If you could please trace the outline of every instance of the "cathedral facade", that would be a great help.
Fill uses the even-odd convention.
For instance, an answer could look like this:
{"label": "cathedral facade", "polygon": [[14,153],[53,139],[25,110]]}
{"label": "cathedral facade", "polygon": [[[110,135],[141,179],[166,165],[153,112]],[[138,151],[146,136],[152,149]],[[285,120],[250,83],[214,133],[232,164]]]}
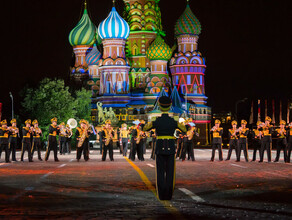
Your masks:
{"label": "cathedral facade", "polygon": [[[130,123],[135,120],[140,119],[147,120],[154,111],[155,103],[158,96],[165,95],[174,96],[181,103],[177,106],[173,106],[174,114],[193,119],[200,131],[200,140],[204,143],[208,143],[208,131],[211,119],[211,108],[206,106],[205,85],[204,79],[206,66],[204,57],[198,50],[198,41],[201,30],[200,22],[193,13],[188,2],[185,10],[178,19],[174,28],[177,46],[172,48],[163,41],[164,34],[161,21],[161,14],[159,6],[159,0],[124,0],[124,6],[123,18],[117,11],[114,4],[108,16],[97,27],[91,20],[87,11],[87,5],[85,1],[83,15],[78,23],[69,34],[69,41],[73,48],[75,56],[75,64],[71,69],[71,75],[72,79],[88,86],[92,93],[92,120],[94,124],[97,120],[98,111],[95,106],[99,101],[105,108],[113,108],[120,121]],[[174,105],[179,102],[174,101]]]}

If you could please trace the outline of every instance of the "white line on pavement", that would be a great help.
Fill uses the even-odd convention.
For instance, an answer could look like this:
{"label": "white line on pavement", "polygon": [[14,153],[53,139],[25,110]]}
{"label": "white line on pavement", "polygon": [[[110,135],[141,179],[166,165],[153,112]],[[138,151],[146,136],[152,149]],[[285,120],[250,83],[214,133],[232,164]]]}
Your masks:
{"label": "white line on pavement", "polygon": [[70,159],[69,162],[71,162],[75,159]]}
{"label": "white line on pavement", "polygon": [[10,165],[11,164],[5,163],[0,163],[0,166],[6,165]]}
{"label": "white line on pavement", "polygon": [[154,168],[155,166],[151,164],[146,164],[149,166]]}
{"label": "white line on pavement", "polygon": [[240,165],[234,164],[231,163],[230,165],[242,168],[248,168]]}
{"label": "white line on pavement", "polygon": [[63,164],[59,166],[56,168],[61,168],[67,165],[65,164]]}
{"label": "white line on pavement", "polygon": [[283,177],[288,177],[284,175],[283,175],[273,172],[265,171],[266,173],[278,176]]}
{"label": "white line on pavement", "polygon": [[50,172],[46,174],[41,177],[41,179],[44,179],[54,173],[55,172]]}
{"label": "white line on pavement", "polygon": [[179,188],[180,192],[181,191],[192,198],[194,200],[198,202],[204,202],[206,201],[202,198],[194,194],[194,193],[187,189],[183,188]]}

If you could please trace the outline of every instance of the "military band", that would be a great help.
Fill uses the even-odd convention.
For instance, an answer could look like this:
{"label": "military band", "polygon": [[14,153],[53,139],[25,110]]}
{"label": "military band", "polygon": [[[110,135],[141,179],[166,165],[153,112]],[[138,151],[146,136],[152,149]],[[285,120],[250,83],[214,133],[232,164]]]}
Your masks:
{"label": "military band", "polygon": [[[233,150],[235,150],[236,156],[236,161],[240,162],[240,156],[242,149],[244,152],[245,160],[248,161],[248,137],[250,137],[253,148],[253,156],[252,161],[256,161],[256,155],[258,150],[260,157],[259,162],[263,162],[264,151],[267,151],[268,162],[271,162],[272,136],[275,140],[276,156],[274,162],[279,162],[281,150],[284,155],[284,162],[290,163],[292,146],[292,123],[286,125],[285,121],[281,119],[279,128],[275,128],[270,124],[271,118],[266,116],[265,123],[258,121],[256,129],[248,129],[246,120],[241,120],[241,127],[237,128],[237,121],[231,121],[232,128],[228,130],[229,142],[229,147],[226,161],[230,160]],[[140,123],[128,128],[126,123],[122,124],[120,131],[120,140],[123,156],[127,156],[128,141],[130,140],[131,143],[129,159],[134,161],[136,154],[139,160],[144,161],[144,156],[146,149],[146,144],[147,136],[153,139],[150,141],[151,151],[151,159],[156,159],[157,131],[153,127],[150,132],[144,132],[142,128],[144,124],[138,121]],[[59,139],[60,155],[66,152],[70,152],[71,146],[72,129],[64,123],[57,125],[57,118],[52,118],[52,123],[49,128],[49,137],[45,159],[47,162],[51,150],[54,150],[54,160],[58,161],[57,151],[58,147],[57,135],[59,135]],[[32,122],[32,124],[30,119],[25,121],[25,125],[22,129],[22,143],[20,160],[23,161],[26,150],[28,154],[28,161],[33,162],[34,151],[37,151],[38,156],[38,160],[42,161],[41,152],[41,145],[42,131],[39,127],[37,119]],[[176,149],[175,156],[183,161],[186,159],[186,153],[188,153],[188,159],[195,160],[194,153],[194,139],[197,134],[194,127],[189,125],[192,120],[186,119],[184,124],[187,129],[186,132],[176,129],[174,133]],[[8,151],[5,161],[10,161],[10,154],[12,161],[16,161],[16,154],[17,142],[20,137],[16,120],[12,119],[8,128],[6,120],[1,121],[0,134],[0,158],[3,151]],[[111,122],[107,121],[100,133],[102,154],[102,161],[106,159],[107,150],[109,152],[110,160],[113,160],[114,129],[111,126]],[[212,152],[211,161],[214,161],[215,154],[215,150],[218,149],[219,157],[219,161],[223,160],[222,149],[222,140],[223,128],[220,127],[220,121],[215,119],[215,125],[210,132],[212,135]],[[85,161],[89,159],[89,152],[88,137],[86,137],[85,144],[88,147],[77,148],[77,160],[79,161],[83,152]],[[77,143],[80,137],[81,126],[76,133]],[[89,125],[85,119],[83,124]]]}

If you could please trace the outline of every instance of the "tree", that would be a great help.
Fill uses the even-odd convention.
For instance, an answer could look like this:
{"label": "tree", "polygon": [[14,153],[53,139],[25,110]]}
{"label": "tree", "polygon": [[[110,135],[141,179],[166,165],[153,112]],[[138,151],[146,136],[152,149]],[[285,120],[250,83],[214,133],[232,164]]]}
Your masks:
{"label": "tree", "polygon": [[24,111],[28,113],[32,120],[37,119],[39,124],[43,131],[43,139],[47,140],[48,132],[48,128],[50,123],[50,119],[54,117],[58,117],[58,125],[62,122],[66,123],[69,118],[75,118],[78,120],[82,118],[89,120],[90,118],[90,108],[91,98],[90,100],[91,93],[83,89],[79,91],[76,91],[76,97],[75,99],[69,91],[69,87],[65,86],[64,81],[59,79],[50,79],[46,78],[41,81],[39,85],[36,89],[30,88],[26,88],[23,93],[24,95],[24,100],[22,104]]}

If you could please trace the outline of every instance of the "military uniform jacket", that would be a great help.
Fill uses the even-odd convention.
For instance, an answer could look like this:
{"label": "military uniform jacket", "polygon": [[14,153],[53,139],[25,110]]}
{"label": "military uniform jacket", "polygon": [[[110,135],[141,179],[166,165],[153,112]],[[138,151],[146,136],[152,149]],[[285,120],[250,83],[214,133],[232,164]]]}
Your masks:
{"label": "military uniform jacket", "polygon": [[212,134],[213,139],[212,143],[215,144],[222,144],[222,139],[223,129],[224,128],[220,127],[218,129],[214,131],[210,131],[210,134]]}
{"label": "military uniform jacket", "polygon": [[173,136],[176,129],[179,129],[186,133],[186,127],[178,122],[178,118],[175,119],[171,117],[166,113],[164,113],[159,117],[155,119],[155,117],[153,122],[149,122],[143,129],[144,131],[148,131],[155,127],[157,136],[156,149],[156,154],[167,155],[171,155],[175,154],[176,151],[175,146],[175,137]]}
{"label": "military uniform jacket", "polygon": [[22,132],[23,137],[22,142],[25,143],[30,143],[31,139],[31,135],[32,131],[31,132],[30,128],[26,127],[23,127]]}
{"label": "military uniform jacket", "polygon": [[249,133],[249,129],[247,128],[246,128],[242,129],[242,130],[238,132],[239,138],[239,143],[247,143],[247,137]]}
{"label": "military uniform jacket", "polygon": [[288,142],[291,143],[292,143],[292,128],[288,128],[287,131]]}
{"label": "military uniform jacket", "polygon": [[[79,127],[76,128],[76,132],[75,135],[76,133],[76,138],[79,138],[77,139],[81,138],[81,137],[83,133],[83,129]],[[89,138],[91,134],[88,130],[86,136],[86,137],[84,141],[84,142],[88,142],[89,140]]]}
{"label": "military uniform jacket", "polygon": [[253,141],[260,142],[261,140],[260,134],[260,130],[256,129],[253,129],[251,133]]}
{"label": "military uniform jacket", "polygon": [[263,134],[263,138],[262,141],[265,142],[272,142],[272,133],[273,129],[272,126],[268,126],[270,127],[266,127],[262,129]]}
{"label": "military uniform jacket", "polygon": [[[17,140],[18,134],[17,134],[13,132],[11,132],[9,138],[9,143],[17,143]],[[12,129],[17,129],[17,127],[12,127]]]}
{"label": "military uniform jacket", "polygon": [[51,125],[50,124],[49,131],[49,141],[55,141],[57,140],[56,136],[59,134],[59,130],[57,126]]}
{"label": "military uniform jacket", "polygon": [[[43,134],[39,134],[35,128],[35,131],[32,133],[33,137],[33,142],[38,143],[42,142],[41,141],[40,138],[42,135]],[[37,129],[39,129],[38,127]]]}
{"label": "military uniform jacket", "polygon": [[[103,142],[104,141],[106,141],[106,131],[105,130],[107,129],[103,129],[101,134]],[[114,137],[114,133],[115,134],[113,130],[112,129],[111,135],[112,133],[112,137]],[[112,143],[112,140],[111,141]]]}
{"label": "military uniform jacket", "polygon": [[133,129],[131,133],[131,139],[133,139],[137,138],[138,133],[137,129]]}
{"label": "military uniform jacket", "polygon": [[2,127],[0,127],[0,144],[8,144],[8,140],[10,132],[8,132],[10,131]]}
{"label": "military uniform jacket", "polygon": [[282,133],[281,130],[280,128],[275,130],[277,138],[280,139],[286,139],[287,132],[284,128],[284,130]]}

